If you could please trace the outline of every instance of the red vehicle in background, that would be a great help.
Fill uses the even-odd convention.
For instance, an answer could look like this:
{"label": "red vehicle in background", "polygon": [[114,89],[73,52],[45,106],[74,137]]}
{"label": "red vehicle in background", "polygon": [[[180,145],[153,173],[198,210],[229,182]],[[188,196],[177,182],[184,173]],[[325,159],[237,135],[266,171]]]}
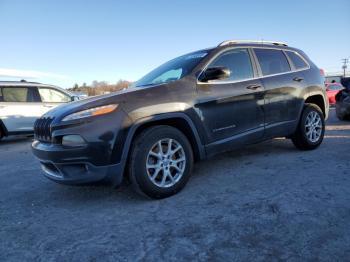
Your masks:
{"label": "red vehicle in background", "polygon": [[326,91],[330,106],[331,105],[335,105],[336,102],[335,97],[338,92],[343,89],[345,88],[339,83],[333,82],[335,83],[326,83]]}

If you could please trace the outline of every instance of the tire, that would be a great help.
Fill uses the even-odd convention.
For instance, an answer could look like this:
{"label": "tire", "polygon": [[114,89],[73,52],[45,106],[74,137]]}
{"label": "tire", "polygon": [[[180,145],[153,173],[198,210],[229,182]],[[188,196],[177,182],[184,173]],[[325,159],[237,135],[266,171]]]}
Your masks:
{"label": "tire", "polygon": [[[303,110],[302,115],[297,128],[296,132],[293,134],[292,139],[293,144],[300,150],[312,150],[317,148],[322,142],[324,137],[325,129],[325,122],[323,113],[317,105],[313,104],[306,104]],[[314,119],[315,123],[311,121]],[[311,125],[311,127],[308,126]]]}
{"label": "tire", "polygon": [[[184,134],[177,129],[169,126],[162,125],[148,128],[138,135],[134,141],[132,147],[129,162],[129,177],[132,185],[136,192],[154,199],[162,199],[173,195],[181,191],[188,181],[193,167],[193,152],[190,143]],[[168,144],[174,153],[168,153]],[[162,154],[159,149],[159,148],[162,148]]]}
{"label": "tire", "polygon": [[341,107],[340,105],[336,105],[336,115],[338,119],[342,121],[347,120],[348,117],[347,116],[343,111],[342,113]]}

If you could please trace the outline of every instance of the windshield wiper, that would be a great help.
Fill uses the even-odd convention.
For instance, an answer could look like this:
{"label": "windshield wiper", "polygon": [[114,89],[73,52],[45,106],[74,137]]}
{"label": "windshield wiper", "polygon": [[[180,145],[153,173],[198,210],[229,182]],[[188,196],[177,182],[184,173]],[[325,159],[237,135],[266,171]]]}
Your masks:
{"label": "windshield wiper", "polygon": [[150,83],[148,84],[138,85],[135,87],[144,87],[154,85],[160,84],[158,83]]}

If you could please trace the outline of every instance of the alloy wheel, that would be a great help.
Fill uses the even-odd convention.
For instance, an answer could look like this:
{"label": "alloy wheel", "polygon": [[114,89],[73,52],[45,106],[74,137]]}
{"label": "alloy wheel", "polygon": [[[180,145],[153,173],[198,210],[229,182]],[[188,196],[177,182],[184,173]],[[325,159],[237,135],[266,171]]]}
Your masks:
{"label": "alloy wheel", "polygon": [[186,165],[186,157],[185,152],[181,144],[174,139],[166,138],[160,140],[153,145],[150,150],[147,156],[146,163],[146,168],[148,176],[152,183],[159,187],[163,188],[167,188],[172,186],[176,184],[182,177],[184,173]]}
{"label": "alloy wheel", "polygon": [[305,133],[307,138],[310,142],[315,143],[321,138],[322,130],[323,130],[322,121],[320,116],[318,112],[314,111],[312,111],[307,115],[306,119],[305,128]]}

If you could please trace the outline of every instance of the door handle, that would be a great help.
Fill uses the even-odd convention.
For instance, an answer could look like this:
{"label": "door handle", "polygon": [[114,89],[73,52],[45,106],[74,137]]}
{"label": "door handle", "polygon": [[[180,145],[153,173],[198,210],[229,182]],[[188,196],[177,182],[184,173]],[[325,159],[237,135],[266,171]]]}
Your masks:
{"label": "door handle", "polygon": [[292,80],[295,81],[300,82],[304,80],[305,79],[300,77],[296,77]]}
{"label": "door handle", "polygon": [[245,88],[252,90],[256,90],[261,88],[261,85],[255,84],[253,84],[248,86]]}
{"label": "door handle", "polygon": [[50,108],[54,107],[51,105],[44,105],[44,107]]}

